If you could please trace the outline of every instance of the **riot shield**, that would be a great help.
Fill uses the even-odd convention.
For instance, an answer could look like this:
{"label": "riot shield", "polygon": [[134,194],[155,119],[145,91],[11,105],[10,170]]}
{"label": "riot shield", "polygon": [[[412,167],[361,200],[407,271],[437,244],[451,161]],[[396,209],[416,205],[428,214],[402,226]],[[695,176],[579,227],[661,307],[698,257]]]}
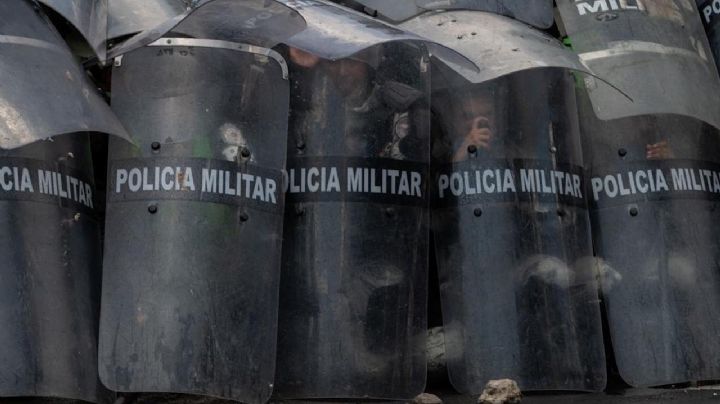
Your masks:
{"label": "riot shield", "polygon": [[469,72],[440,57],[433,60],[433,123],[432,174],[433,222],[449,374],[454,387],[464,393],[480,394],[488,380],[510,377],[517,380],[523,390],[602,390],[605,385],[605,367],[597,289],[589,263],[592,257],[589,217],[585,205],[583,163],[571,71],[589,74],[578,58],[554,39],[510,18],[466,10],[422,15],[400,26],[459,52],[479,65],[479,72]]}
{"label": "riot shield", "polygon": [[703,24],[704,24],[711,48],[716,61],[716,66],[720,56],[720,29],[718,26],[718,22],[720,22],[720,2],[712,0],[696,0]]}
{"label": "riot shield", "polygon": [[107,36],[111,39],[121,39],[145,31],[161,24],[166,21],[182,14],[187,11],[190,4],[189,0],[110,0],[107,27]]}
{"label": "riot shield", "polygon": [[165,38],[146,47],[135,49],[114,64],[112,106],[139,146],[110,143],[103,289],[99,352],[99,375],[106,386],[120,392],[169,392],[214,396],[252,403],[263,403],[269,398],[273,385],[276,339],[277,307],[283,210],[282,175],[286,156],[288,100],[287,72],[280,56],[271,50],[243,44],[195,38]]}
{"label": "riot shield", "polygon": [[354,0],[375,12],[382,18],[398,23],[411,19],[425,13],[435,11],[461,10],[484,11],[507,16],[542,29],[552,27],[554,20],[552,0],[446,0],[442,1],[432,0]]}
{"label": "riot shield", "polygon": [[717,128],[689,117],[674,115],[651,115],[598,122],[589,111],[584,114],[585,149],[591,173],[588,191],[591,195],[595,250],[601,259],[600,270],[611,338],[620,375],[632,386],[653,386],[696,381],[720,379],[720,344],[716,337],[720,331],[720,253],[717,209],[720,192],[720,136]]}
{"label": "riot shield", "polygon": [[68,21],[82,36],[87,43],[94,54],[100,61],[104,61],[106,57],[107,23],[108,21],[108,0],[38,0],[43,4],[52,9]]}
{"label": "riot shield", "polygon": [[560,12],[571,42],[594,72],[613,83],[630,97],[624,100],[606,93],[602,85],[586,79],[589,97],[582,104],[584,148],[591,176],[588,191],[591,195],[593,235],[610,331],[616,360],[621,376],[632,386],[649,386],[718,378],[716,331],[720,325],[714,314],[720,294],[716,275],[718,258],[717,235],[712,224],[714,209],[712,184],[716,159],[718,118],[719,110],[716,98],[720,83],[702,28],[695,2],[689,0],[624,3],[616,9],[606,10],[579,2],[559,1]]}
{"label": "riot shield", "polygon": [[5,259],[0,271],[0,320],[3,325],[0,330],[2,365],[0,369],[0,397],[34,396],[96,401],[97,385],[97,329],[101,262],[100,227],[96,203],[88,134],[76,134],[56,137],[14,150],[0,152],[0,227],[3,235],[0,239],[0,252]]}
{"label": "riot shield", "polygon": [[127,138],[127,134],[77,63],[58,34],[52,28],[45,17],[26,0],[8,0],[0,2],[0,73],[4,83],[0,90],[0,149],[16,148],[56,135],[81,131],[105,133]]}
{"label": "riot shield", "polygon": [[122,127],[89,83],[67,48],[37,5],[23,0],[0,1],[0,155],[0,250],[5,262],[0,268],[0,359],[0,397],[50,397],[74,400],[97,401],[97,336],[101,258],[99,207],[94,183],[89,131],[97,131],[126,136]]}
{"label": "riot shield", "polygon": [[378,25],[359,14],[349,13],[324,2],[305,2],[297,8],[307,22],[307,30],[287,41],[291,88],[290,133],[288,144],[287,195],[281,288],[276,395],[284,399],[410,399],[423,391],[426,374],[425,357],[427,260],[428,256],[427,167],[429,156],[429,129],[427,73],[427,55],[420,42],[407,41],[408,33],[383,25]]}
{"label": "riot shield", "polygon": [[590,224],[586,205],[582,157],[572,75],[561,69],[532,69],[511,74],[489,82],[459,87],[452,85],[433,94],[434,129],[433,134],[434,200],[433,223],[440,281],[448,367],[452,383],[460,392],[479,394],[489,380],[503,378],[515,379],[523,390],[564,390],[599,391],[605,387],[605,364],[597,289],[588,263],[592,258]]}
{"label": "riot shield", "polygon": [[[690,116],[720,128],[720,110],[716,104],[716,95],[720,93],[720,83],[717,79],[717,72],[695,2],[691,0],[667,0],[611,2],[568,0],[557,0],[563,24],[570,41],[584,63],[598,76],[609,83],[588,78],[587,87],[595,114],[601,119],[606,120],[650,114],[674,114]],[[613,86],[625,93],[626,97],[618,97]]]}

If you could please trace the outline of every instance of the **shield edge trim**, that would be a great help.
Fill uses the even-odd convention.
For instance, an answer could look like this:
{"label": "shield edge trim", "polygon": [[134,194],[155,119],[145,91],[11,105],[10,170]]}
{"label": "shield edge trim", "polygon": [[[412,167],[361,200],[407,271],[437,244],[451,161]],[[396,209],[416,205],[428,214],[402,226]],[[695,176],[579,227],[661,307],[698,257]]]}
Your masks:
{"label": "shield edge trim", "polygon": [[[145,46],[150,47],[194,47],[220,49],[229,50],[248,53],[267,57],[272,59],[278,63],[282,69],[283,79],[287,80],[289,76],[287,63],[283,57],[277,52],[271,49],[253,45],[221,40],[173,37],[159,39]],[[115,67],[121,66],[122,54],[116,58]]]}

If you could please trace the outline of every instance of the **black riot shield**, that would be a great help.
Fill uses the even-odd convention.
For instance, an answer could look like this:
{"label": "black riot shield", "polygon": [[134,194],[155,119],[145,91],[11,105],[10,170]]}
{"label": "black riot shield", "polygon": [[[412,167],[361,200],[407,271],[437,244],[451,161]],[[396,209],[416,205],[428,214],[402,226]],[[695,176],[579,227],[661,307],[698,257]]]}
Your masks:
{"label": "black riot shield", "polygon": [[717,63],[720,57],[720,1],[716,0],[696,0],[702,21],[705,27],[713,54]]}
{"label": "black riot shield", "polygon": [[288,97],[287,71],[279,55],[267,49],[222,41],[186,38],[163,38],[160,42],[130,52],[114,64],[112,106],[137,143],[138,148],[114,142],[110,146],[104,270],[99,356],[100,378],[110,389],[122,392],[168,392],[215,396],[258,404],[268,399],[273,384],[283,205],[282,182],[287,131]]}
{"label": "black riot shield", "polygon": [[[716,103],[716,95],[720,93],[720,83],[717,79],[718,74],[694,0],[639,0],[620,2],[557,0],[562,22],[574,50],[578,52],[581,59],[604,82],[590,78],[585,80],[595,114],[601,119],[606,120],[650,114],[668,113],[689,116],[720,127],[720,111]],[[617,97],[617,88],[624,93],[624,97]]]}
{"label": "black riot shield", "polygon": [[507,16],[542,29],[551,27],[554,21],[552,0],[446,0],[442,1],[432,0],[352,0],[374,11],[382,18],[398,23],[402,22],[427,12],[454,10],[465,10],[484,11]]}
{"label": "black riot shield", "polygon": [[598,391],[605,387],[604,355],[597,290],[590,268],[592,253],[573,80],[571,74],[561,69],[535,69],[516,73],[485,83],[458,87],[453,85],[433,93],[434,131],[433,155],[434,205],[433,225],[440,278],[447,361],[452,384],[461,392],[479,394],[490,379],[513,378],[525,390],[565,390]]}
{"label": "black riot shield", "polygon": [[58,34],[35,3],[23,0],[0,1],[0,158],[0,253],[4,257],[0,272],[0,397],[37,397],[92,401],[97,400],[97,331],[101,261],[99,203],[94,185],[89,131],[125,136],[122,127],[91,85]]}
{"label": "black riot shield", "polygon": [[423,391],[426,376],[425,355],[427,262],[428,258],[427,166],[429,157],[428,60],[420,42],[407,42],[408,34],[322,2],[305,2],[299,10],[309,25],[307,30],[288,41],[291,90],[290,133],[288,144],[287,195],[281,288],[276,394],[280,398],[307,399],[410,399]]}
{"label": "black riot shield", "polygon": [[601,260],[599,264],[611,336],[619,373],[632,386],[653,386],[696,381],[720,379],[720,344],[716,337],[720,331],[720,258],[719,233],[717,228],[720,193],[720,135],[717,128],[692,118],[676,115],[651,115],[607,121],[594,120],[586,113],[584,127],[586,153],[591,172],[589,188],[596,250]]}

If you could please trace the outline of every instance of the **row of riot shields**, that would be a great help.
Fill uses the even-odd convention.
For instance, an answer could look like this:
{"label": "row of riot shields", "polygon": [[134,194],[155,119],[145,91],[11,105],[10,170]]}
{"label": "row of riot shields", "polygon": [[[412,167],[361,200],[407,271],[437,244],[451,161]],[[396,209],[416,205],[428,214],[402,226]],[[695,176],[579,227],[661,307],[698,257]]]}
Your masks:
{"label": "row of riot shields", "polygon": [[[650,386],[720,378],[717,342],[720,285],[717,280],[718,234],[713,225],[720,186],[717,91],[720,85],[696,6],[689,0],[624,3],[613,10],[569,0],[558,1],[560,27],[576,52],[538,30],[553,24],[551,1],[432,2],[417,0],[390,2],[358,1],[395,27],[320,0],[182,0],[70,2],[8,0],[0,3],[0,75],[15,80],[0,87],[0,204],[7,230],[0,248],[5,255],[0,313],[9,325],[1,331],[0,397],[39,396],[98,401],[106,388],[119,393],[181,393],[261,404],[273,394],[280,399],[410,399],[424,388],[428,257],[431,232],[435,240],[445,332],[446,360],[451,381],[461,393],[479,393],[490,379],[513,378],[525,390],[603,390],[607,381],[600,306],[604,303],[611,343],[621,376],[631,385]],[[45,15],[47,9],[67,20],[87,42],[92,58],[111,61],[110,111]],[[112,134],[107,151],[107,192],[97,191],[93,160],[106,157],[93,151],[89,133]],[[97,18],[109,9],[111,19]]]}

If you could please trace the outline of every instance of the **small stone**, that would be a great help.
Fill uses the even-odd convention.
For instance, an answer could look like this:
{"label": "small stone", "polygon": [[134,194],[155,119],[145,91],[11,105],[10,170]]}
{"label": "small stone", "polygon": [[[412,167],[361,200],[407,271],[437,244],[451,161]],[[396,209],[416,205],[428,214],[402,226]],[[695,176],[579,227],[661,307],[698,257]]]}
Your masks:
{"label": "small stone", "polygon": [[413,403],[418,404],[443,404],[443,401],[437,396],[433,394],[427,393],[423,393],[419,395],[413,400]]}
{"label": "small stone", "polygon": [[500,380],[492,380],[487,383],[483,392],[478,401],[479,404],[513,404],[520,403],[522,399],[522,394],[517,384],[514,380],[506,379]]}

